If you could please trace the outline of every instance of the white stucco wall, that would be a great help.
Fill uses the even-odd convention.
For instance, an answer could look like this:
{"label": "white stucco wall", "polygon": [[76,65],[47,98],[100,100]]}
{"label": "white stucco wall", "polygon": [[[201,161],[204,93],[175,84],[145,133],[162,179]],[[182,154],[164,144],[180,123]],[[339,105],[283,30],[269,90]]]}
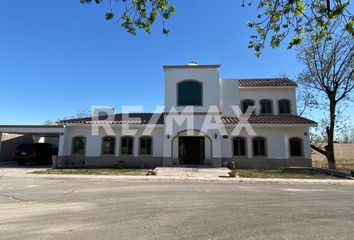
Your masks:
{"label": "white stucco wall", "polygon": [[235,79],[220,79],[220,112],[221,110],[223,116],[227,116],[229,117],[234,116],[236,115],[231,106],[239,106],[240,102],[239,87],[238,89],[237,80]]}
{"label": "white stucco wall", "polygon": [[[311,157],[310,141],[308,131],[308,127],[255,127],[254,129],[257,135],[256,136],[262,137],[266,138],[267,142],[266,147],[267,154],[267,158],[274,159],[289,159],[290,155],[289,143],[289,139],[295,137],[302,139],[303,144],[303,148],[304,158],[308,159],[312,158]],[[223,158],[229,158],[233,157],[233,151],[232,140],[234,136],[230,136],[226,139],[222,139],[222,154]],[[249,136],[245,130],[242,130],[238,136],[241,136],[247,139],[247,158],[253,158],[253,151],[252,140],[255,136]],[[228,127],[227,129],[228,133],[232,132],[232,128]]]}
{"label": "white stucco wall", "polygon": [[[104,129],[100,128],[98,137],[91,134],[91,126],[71,126],[66,128],[64,140],[64,147],[63,156],[71,156],[72,139],[77,136],[82,136],[86,137],[86,157],[97,157],[101,156],[102,137],[108,136]],[[137,134],[134,135],[133,150],[133,156],[139,156],[139,138],[142,136],[149,136],[153,138],[153,157],[162,157],[163,151],[163,136],[164,132],[163,128],[159,127],[155,128],[150,135],[144,135],[144,128],[132,128],[133,130],[137,130]],[[116,136],[115,156],[120,156],[120,139],[123,135],[122,128],[120,127],[113,127],[115,138]],[[129,136],[129,134],[125,134],[124,136]]]}
{"label": "white stucco wall", "polygon": [[177,111],[182,111],[183,107],[177,106],[177,83],[182,81],[189,80],[194,80],[202,82],[203,86],[203,92],[202,96],[203,106],[196,106],[194,110],[197,112],[207,112],[210,105],[214,105],[219,107],[220,101],[219,69],[217,68],[181,68],[172,69],[168,68],[170,69],[165,69],[165,111],[169,111],[172,107],[176,107]]}
{"label": "white stucco wall", "polygon": [[278,100],[285,99],[286,99],[290,100],[291,104],[291,114],[295,115],[297,114],[296,95],[296,88],[285,88],[275,87],[273,88],[241,88],[239,89],[240,101],[247,99],[250,99],[254,100],[257,107],[256,109],[256,113],[259,114],[260,112],[260,100],[265,99],[271,99],[273,102],[273,114],[277,114],[279,113],[278,106]]}

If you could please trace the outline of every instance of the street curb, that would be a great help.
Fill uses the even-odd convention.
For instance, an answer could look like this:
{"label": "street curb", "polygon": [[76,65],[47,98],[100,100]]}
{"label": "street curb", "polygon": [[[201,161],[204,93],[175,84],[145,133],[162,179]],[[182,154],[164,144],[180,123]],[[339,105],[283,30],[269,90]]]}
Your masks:
{"label": "street curb", "polygon": [[316,179],[317,180],[309,179],[278,179],[256,178],[217,178],[213,179],[195,178],[157,177],[159,176],[119,176],[97,175],[76,175],[54,174],[40,174],[28,173],[25,177],[53,179],[63,180],[76,179],[86,179],[94,181],[110,181],[133,182],[183,182],[187,183],[189,182],[212,183],[246,183],[255,184],[259,183],[280,184],[294,184],[311,185],[309,184],[318,185],[354,185],[354,181],[350,180],[346,180]]}

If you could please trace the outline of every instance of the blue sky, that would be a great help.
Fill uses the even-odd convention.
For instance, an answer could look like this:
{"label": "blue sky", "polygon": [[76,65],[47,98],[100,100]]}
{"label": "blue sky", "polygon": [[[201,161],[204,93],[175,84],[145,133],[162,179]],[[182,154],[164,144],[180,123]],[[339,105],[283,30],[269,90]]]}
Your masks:
{"label": "blue sky", "polygon": [[285,45],[277,49],[267,48],[260,58],[256,58],[252,50],[247,48],[250,31],[245,25],[256,16],[256,10],[252,8],[242,8],[239,1],[192,0],[188,1],[175,1],[177,13],[167,24],[171,31],[168,37],[162,34],[160,22],[153,26],[152,35],[140,31],[137,36],[131,36],[117,24],[105,21],[104,16],[107,9],[106,5],[81,5],[79,0],[43,1],[33,0],[17,2],[1,0],[0,7],[0,124],[41,124],[48,119],[54,120],[62,117],[74,115],[78,110],[96,105],[115,106],[119,112],[121,105],[144,105],[144,111],[153,111],[156,105],[163,105],[163,65],[174,64],[185,64],[194,59],[200,64],[222,64],[221,77],[230,78],[276,77],[286,72],[292,78],[302,69],[296,61],[294,51],[287,50]]}

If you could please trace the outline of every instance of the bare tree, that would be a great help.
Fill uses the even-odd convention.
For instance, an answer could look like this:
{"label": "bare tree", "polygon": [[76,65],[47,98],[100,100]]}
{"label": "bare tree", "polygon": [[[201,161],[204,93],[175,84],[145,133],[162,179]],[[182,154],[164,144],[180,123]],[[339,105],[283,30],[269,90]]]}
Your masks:
{"label": "bare tree", "polygon": [[91,117],[91,110],[90,112],[89,108],[84,108],[82,109],[77,111],[75,115],[63,117],[64,118],[60,118],[55,121],[50,120],[46,120],[44,123],[44,125],[55,125],[56,123],[57,122],[63,119],[71,119],[82,118]]}
{"label": "bare tree", "polygon": [[299,83],[313,90],[318,98],[323,98],[320,104],[327,109],[328,123],[325,129],[327,144],[324,149],[312,144],[311,147],[320,153],[326,156],[329,168],[335,169],[336,165],[334,151],[334,140],[335,132],[338,116],[337,116],[340,105],[352,98],[351,94],[354,87],[353,71],[354,67],[353,57],[354,51],[354,42],[351,35],[341,32],[332,38],[325,38],[318,42],[308,38],[298,49],[297,59],[304,64],[304,70],[299,74],[298,79]]}

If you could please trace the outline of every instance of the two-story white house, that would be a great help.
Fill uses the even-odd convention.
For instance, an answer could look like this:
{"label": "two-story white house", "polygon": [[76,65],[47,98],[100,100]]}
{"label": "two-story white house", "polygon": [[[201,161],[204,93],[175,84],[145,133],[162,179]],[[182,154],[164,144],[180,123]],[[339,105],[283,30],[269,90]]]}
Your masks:
{"label": "two-story white house", "polygon": [[294,166],[311,166],[311,154],[309,134],[309,128],[317,124],[313,121],[297,116],[296,97],[297,84],[286,78],[258,79],[226,79],[220,78],[220,65],[204,65],[190,64],[178,66],[164,66],[165,80],[165,100],[163,113],[102,114],[95,118],[72,119],[60,121],[58,124],[64,128],[60,135],[59,154],[59,162],[64,166],[76,165],[95,166],[108,166],[123,165],[127,167],[144,167],[186,165],[200,165],[221,166],[226,163],[235,162],[237,167],[246,168],[272,168]]}

